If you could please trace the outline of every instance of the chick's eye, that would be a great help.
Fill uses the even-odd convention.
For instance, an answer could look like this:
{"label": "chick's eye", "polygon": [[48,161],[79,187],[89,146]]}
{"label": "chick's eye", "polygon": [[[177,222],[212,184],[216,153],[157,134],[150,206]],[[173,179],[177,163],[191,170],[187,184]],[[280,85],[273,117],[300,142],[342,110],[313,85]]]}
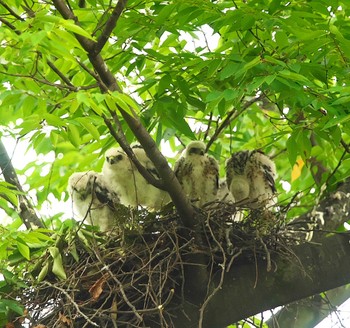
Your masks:
{"label": "chick's eye", "polygon": [[116,159],[119,161],[123,159],[123,154],[122,156],[121,154],[117,156]]}

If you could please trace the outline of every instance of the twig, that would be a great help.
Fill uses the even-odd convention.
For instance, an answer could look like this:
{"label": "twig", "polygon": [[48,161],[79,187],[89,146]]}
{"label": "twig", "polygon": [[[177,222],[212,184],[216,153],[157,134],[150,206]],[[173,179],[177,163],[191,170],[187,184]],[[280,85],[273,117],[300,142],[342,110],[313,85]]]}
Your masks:
{"label": "twig", "polygon": [[5,1],[0,0],[0,4],[13,16],[18,20],[23,21],[25,20],[22,17],[12,10],[10,6],[9,6],[5,3],[3,2]]}
{"label": "twig", "polygon": [[47,60],[47,63],[52,70],[60,77],[63,82],[65,82],[68,86],[73,87],[75,88],[73,84],[71,82],[57,67],[49,60]]}
{"label": "twig", "polygon": [[230,261],[227,266],[226,271],[227,272],[229,272],[231,267],[234,260],[243,253],[243,249],[240,249],[236,254],[231,257]]}
{"label": "twig", "polygon": [[94,322],[90,320],[90,318],[83,313],[80,309],[78,305],[67,292],[66,290],[55,285],[47,281],[42,282],[50,287],[58,290],[62,293],[68,298],[77,311],[87,322],[96,327],[100,327],[99,325]]}
{"label": "twig", "polygon": [[216,238],[210,226],[210,218],[208,218],[207,221],[207,226],[212,237],[214,241],[220,249],[221,253],[223,257],[222,262],[222,263],[218,265],[220,266],[221,270],[220,280],[218,284],[214,289],[212,293],[206,298],[201,307],[199,311],[200,312],[199,323],[198,328],[202,328],[203,324],[204,316],[204,311],[206,307],[212,298],[222,287],[224,281],[225,273],[226,262],[227,260],[225,252],[221,244]]}
{"label": "twig", "polygon": [[262,244],[266,254],[267,266],[267,272],[270,272],[271,270],[271,258],[270,253],[266,245],[260,236],[258,236],[259,239],[261,243]]}
{"label": "twig", "polygon": [[10,22],[5,19],[1,17],[0,18],[0,22],[1,22],[5,25],[7,26],[12,30],[18,35],[22,34],[21,33],[21,32],[17,30],[15,26],[10,23]]}
{"label": "twig", "polygon": [[208,142],[206,147],[206,151],[209,149],[212,144],[222,132],[225,128],[231,124],[233,120],[240,116],[243,112],[253,104],[258,101],[265,97],[265,95],[261,94],[261,95],[252,99],[243,104],[241,109],[238,111],[235,109],[231,110],[215,132]]}

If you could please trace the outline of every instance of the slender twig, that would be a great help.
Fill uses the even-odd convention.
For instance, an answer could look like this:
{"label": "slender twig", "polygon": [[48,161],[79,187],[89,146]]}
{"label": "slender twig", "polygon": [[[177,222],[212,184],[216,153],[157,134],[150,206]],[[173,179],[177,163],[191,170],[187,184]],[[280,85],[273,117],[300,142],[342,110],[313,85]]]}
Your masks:
{"label": "slender twig", "polygon": [[221,269],[221,273],[219,282],[210,295],[206,298],[201,307],[199,311],[200,313],[199,319],[199,323],[198,328],[202,328],[203,324],[204,316],[204,312],[206,307],[212,298],[222,287],[224,281],[225,273],[226,262],[227,260],[225,252],[221,244],[217,239],[214,234],[210,225],[210,217],[208,217],[207,220],[207,226],[212,237],[215,243],[219,248],[221,252],[222,256],[222,263],[220,264],[219,265]]}
{"label": "slender twig", "polygon": [[4,2],[5,1],[0,0],[0,4],[13,16],[18,20],[23,21],[25,20],[19,15],[15,12],[14,12],[10,6]]}
{"label": "slender twig", "polygon": [[346,149],[345,149],[340,159],[339,160],[337,165],[331,173],[327,178],[326,184],[328,184],[331,179],[335,174],[340,167],[344,159],[346,154],[348,153]]}
{"label": "slender twig", "polygon": [[350,153],[350,149],[348,144],[342,139],[341,140],[341,145],[343,146],[347,153]]}
{"label": "slender twig", "polygon": [[71,82],[57,67],[49,60],[47,60],[47,63],[52,70],[60,77],[62,81],[66,83],[68,86],[73,87],[75,86],[71,83]]}
{"label": "slender twig", "polygon": [[100,85],[94,84],[93,84],[89,86],[84,86],[76,87],[72,85],[64,85],[57,83],[53,83],[45,79],[40,79],[32,75],[14,74],[8,73],[0,70],[0,74],[3,74],[9,76],[13,76],[19,78],[26,78],[31,79],[39,83],[51,86],[58,89],[65,90],[67,89],[76,92],[80,90],[89,90],[97,87]]}
{"label": "slender twig", "polygon": [[9,27],[11,29],[18,35],[19,35],[22,33],[16,29],[17,28],[5,19],[1,17],[0,18],[0,22],[1,22],[5,25]]}
{"label": "slender twig", "polygon": [[56,289],[62,293],[68,298],[71,303],[76,309],[77,311],[87,322],[96,327],[100,327],[99,325],[94,322],[90,320],[90,318],[83,313],[80,309],[78,305],[68,293],[65,289],[61,288],[56,285],[49,283],[51,282],[46,281],[42,282],[52,288]]}
{"label": "slender twig", "polygon": [[206,147],[206,151],[208,150],[213,143],[218,137],[226,127],[230,125],[234,119],[238,118],[241,114],[253,104],[258,101],[265,97],[264,95],[260,95],[260,96],[254,98],[244,103],[239,111],[235,109],[231,110],[215,132],[208,142]]}

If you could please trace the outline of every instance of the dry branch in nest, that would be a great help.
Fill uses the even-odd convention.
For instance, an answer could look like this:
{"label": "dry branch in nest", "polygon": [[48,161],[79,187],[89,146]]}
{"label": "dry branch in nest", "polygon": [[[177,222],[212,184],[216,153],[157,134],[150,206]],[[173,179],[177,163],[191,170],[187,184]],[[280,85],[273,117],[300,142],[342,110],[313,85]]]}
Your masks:
{"label": "dry branch in nest", "polygon": [[[207,260],[208,276],[211,277],[220,271],[223,281],[225,273],[243,261],[266,260],[267,270],[276,269],[270,259],[272,253],[277,252],[291,259],[289,247],[291,240],[280,215],[269,210],[257,210],[238,212],[235,206],[222,203],[199,211],[202,239],[198,244],[195,238],[191,238],[191,231],[181,225],[178,215],[171,209],[168,213],[156,214],[142,211],[128,218],[122,218],[123,226],[108,234],[92,233],[80,226],[72,234],[74,238],[61,237],[57,245],[62,256],[65,277],[59,279],[52,269],[41,282],[30,288],[26,289],[20,297],[22,303],[26,306],[31,327],[103,327],[173,327],[171,314],[181,310],[181,303],[184,297],[184,288],[188,255],[196,253],[205,255]],[[201,313],[219,286],[212,286],[209,279],[208,286],[203,286],[207,292],[202,304]],[[236,223],[237,214],[243,219]],[[40,273],[34,272],[32,276],[37,277]]]}

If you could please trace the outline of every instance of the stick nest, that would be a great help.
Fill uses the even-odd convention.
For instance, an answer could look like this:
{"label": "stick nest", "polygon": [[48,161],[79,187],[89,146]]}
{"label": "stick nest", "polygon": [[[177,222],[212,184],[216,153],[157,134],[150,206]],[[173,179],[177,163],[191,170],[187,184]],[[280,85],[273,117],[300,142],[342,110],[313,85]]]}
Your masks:
{"label": "stick nest", "polygon": [[194,229],[184,228],[175,210],[169,209],[161,213],[151,213],[144,211],[121,213],[121,223],[114,230],[105,235],[89,226],[79,223],[64,231],[46,253],[38,258],[36,266],[28,276],[28,282],[32,287],[23,289],[17,297],[26,307],[26,320],[31,327],[41,328],[68,327],[172,327],[172,312],[181,311],[181,302],[186,292],[186,272],[189,262],[197,256],[205,262],[209,277],[208,286],[211,286],[210,279],[216,272],[227,272],[241,262],[264,260],[268,271],[274,269],[270,254],[277,252],[290,258],[291,252],[289,246],[300,239],[285,227],[282,212],[276,213],[270,210],[237,211],[234,205],[221,203],[206,209],[198,210],[197,216],[198,224]]}

